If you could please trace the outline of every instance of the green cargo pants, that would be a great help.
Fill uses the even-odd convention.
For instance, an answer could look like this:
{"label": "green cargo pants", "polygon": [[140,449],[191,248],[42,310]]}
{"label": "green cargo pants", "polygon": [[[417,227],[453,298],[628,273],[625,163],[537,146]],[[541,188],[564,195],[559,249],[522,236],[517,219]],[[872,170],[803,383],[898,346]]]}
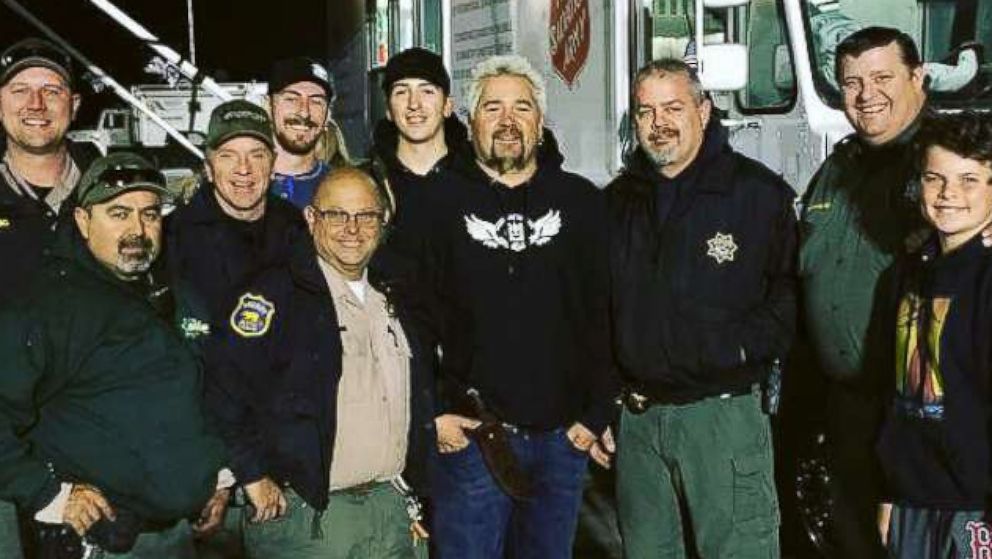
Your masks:
{"label": "green cargo pants", "polygon": [[249,523],[245,517],[245,544],[247,556],[252,559],[427,559],[427,544],[424,540],[414,546],[404,500],[390,484],[383,483],[363,491],[331,493],[328,509],[320,516],[292,490],[284,489],[288,505],[286,515],[279,520],[257,524]]}
{"label": "green cargo pants", "polygon": [[195,553],[191,525],[183,519],[173,527],[159,532],[150,532],[141,534],[138,538],[133,549],[125,554],[114,554],[102,552],[97,552],[94,559],[195,559]]}
{"label": "green cargo pants", "polygon": [[626,559],[681,559],[692,556],[714,559],[777,559],[779,555],[778,529],[779,515],[773,477],[773,464],[769,421],[760,408],[760,396],[756,392],[747,395],[709,398],[686,405],[654,405],[639,416],[623,410],[617,442],[617,492],[619,521]]}
{"label": "green cargo pants", "polygon": [[0,557],[14,559],[23,559],[22,551],[19,534],[18,521],[15,507],[11,503],[0,501]]}
{"label": "green cargo pants", "polygon": [[226,510],[222,526],[214,533],[204,538],[198,538],[194,540],[197,559],[244,559],[245,555],[243,540],[242,508],[229,506]]}

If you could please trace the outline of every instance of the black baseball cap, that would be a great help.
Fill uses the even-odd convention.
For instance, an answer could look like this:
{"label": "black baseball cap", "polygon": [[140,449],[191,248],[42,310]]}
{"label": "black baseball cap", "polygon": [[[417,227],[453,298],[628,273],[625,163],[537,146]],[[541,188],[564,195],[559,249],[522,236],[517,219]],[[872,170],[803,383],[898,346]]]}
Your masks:
{"label": "black baseball cap", "polygon": [[443,64],[441,57],[435,53],[426,49],[415,47],[403,51],[388,59],[384,72],[384,78],[382,86],[384,93],[388,96],[395,82],[407,78],[419,78],[436,85],[442,89],[446,95],[450,95],[450,77]]}
{"label": "black baseball cap", "polygon": [[289,85],[300,82],[312,82],[322,87],[329,100],[334,97],[334,91],[333,80],[326,67],[314,59],[306,57],[295,57],[277,61],[270,67],[268,89],[270,95],[280,92]]}
{"label": "black baseball cap", "polygon": [[218,106],[211,113],[206,140],[207,147],[214,150],[230,139],[241,136],[249,136],[257,138],[266,144],[269,148],[273,148],[272,129],[271,120],[267,112],[260,106],[242,99],[230,100]]}
{"label": "black baseball cap", "polygon": [[20,41],[5,49],[0,56],[0,85],[4,85],[20,71],[33,67],[42,67],[52,70],[61,76],[71,88],[73,81],[73,66],[71,58],[65,51],[53,43],[43,39],[32,37]]}
{"label": "black baseball cap", "polygon": [[94,161],[81,178],[78,187],[78,197],[79,205],[85,208],[108,201],[126,192],[137,190],[152,191],[162,196],[164,202],[171,202],[172,194],[168,189],[165,177],[155,166],[146,159],[136,154],[128,152],[115,152]]}

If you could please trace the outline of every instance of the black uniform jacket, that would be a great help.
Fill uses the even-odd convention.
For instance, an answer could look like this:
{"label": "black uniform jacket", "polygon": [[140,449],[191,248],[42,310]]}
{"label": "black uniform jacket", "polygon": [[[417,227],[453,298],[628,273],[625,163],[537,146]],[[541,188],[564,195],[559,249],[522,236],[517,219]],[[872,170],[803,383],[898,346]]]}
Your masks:
{"label": "black uniform jacket", "polygon": [[[223,327],[208,354],[207,405],[230,448],[233,470],[240,484],[251,483],[265,476],[292,487],[308,504],[322,511],[328,504],[329,476],[336,431],[337,389],[342,372],[342,348],[333,298],[318,265],[315,249],[309,239],[302,239],[295,249],[288,265],[267,270],[249,284],[245,292],[255,302],[235,308],[252,308],[258,314],[250,318],[258,326],[246,336],[244,328],[233,327],[234,317]],[[406,478],[422,492],[427,445],[434,443],[430,371],[424,346],[401,315],[413,355],[411,365],[411,430],[408,448]]]}
{"label": "black uniform jacket", "polygon": [[[723,127],[713,118],[696,160],[673,180],[664,178],[641,150],[635,153],[624,172],[608,186],[612,284],[612,315],[614,320],[616,357],[627,380],[676,401],[689,401],[730,391],[742,391],[763,377],[773,359],[783,357],[791,344],[796,320],[796,271],[797,230],[794,206],[795,194],[781,178],[757,162],[731,151]],[[672,194],[666,212],[658,209],[663,194]]]}
{"label": "black uniform jacket", "polygon": [[209,306],[211,321],[219,324],[226,319],[226,312],[231,301],[251,278],[266,268],[283,264],[288,260],[293,244],[307,233],[301,211],[288,202],[273,196],[269,196],[264,216],[255,224],[241,222],[226,215],[217,202],[212,184],[203,184],[187,205],[177,210],[166,224],[166,257],[171,274],[186,284],[192,286]]}

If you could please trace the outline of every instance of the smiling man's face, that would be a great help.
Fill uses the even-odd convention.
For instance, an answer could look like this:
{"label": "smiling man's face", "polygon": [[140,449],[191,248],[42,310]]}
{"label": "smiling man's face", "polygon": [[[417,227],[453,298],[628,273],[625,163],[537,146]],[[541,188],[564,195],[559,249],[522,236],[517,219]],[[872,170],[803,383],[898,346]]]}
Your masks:
{"label": "smiling man's face", "polygon": [[860,137],[869,143],[875,145],[883,144],[895,138],[913,122],[923,106],[925,99],[923,88],[924,72],[923,67],[911,68],[904,62],[899,45],[894,42],[882,47],[871,48],[856,57],[848,56],[843,57],[840,83],[843,94],[844,112]]}
{"label": "smiling man's face", "polygon": [[58,73],[43,67],[30,67],[16,74],[0,88],[0,118],[10,144],[30,153],[39,154],[51,153],[59,148],[79,106],[79,96],[73,94],[68,85]]}

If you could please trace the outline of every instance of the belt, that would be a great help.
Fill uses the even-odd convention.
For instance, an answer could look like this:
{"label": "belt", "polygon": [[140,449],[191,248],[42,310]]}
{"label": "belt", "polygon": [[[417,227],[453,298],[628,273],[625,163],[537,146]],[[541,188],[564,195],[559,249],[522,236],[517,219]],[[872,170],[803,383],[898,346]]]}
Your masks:
{"label": "belt", "polygon": [[342,495],[364,497],[375,491],[375,490],[384,486],[393,486],[387,481],[371,481],[344,488],[330,490],[329,495]]}
{"label": "belt", "polygon": [[711,398],[726,399],[750,394],[754,392],[754,387],[748,386],[732,389],[726,392],[709,395],[686,397],[660,391],[653,391],[644,387],[626,390],[621,397],[623,403],[629,412],[636,414],[644,413],[651,407],[657,405],[687,405]]}

